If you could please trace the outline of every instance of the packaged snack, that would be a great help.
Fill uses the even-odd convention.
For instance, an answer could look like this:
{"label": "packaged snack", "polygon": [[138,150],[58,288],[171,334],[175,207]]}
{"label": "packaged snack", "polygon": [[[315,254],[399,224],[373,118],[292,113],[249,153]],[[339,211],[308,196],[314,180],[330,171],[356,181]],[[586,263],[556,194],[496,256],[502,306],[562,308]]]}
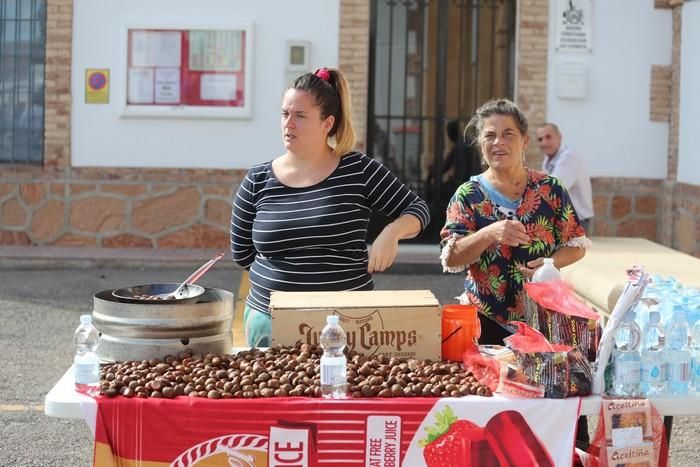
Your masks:
{"label": "packaged snack", "polygon": [[654,447],[652,443],[645,443],[640,445],[636,445],[620,448],[608,448],[607,453],[608,467],[654,467],[656,463],[654,452]]}
{"label": "packaged snack", "polygon": [[[509,394],[521,397],[533,398],[544,397],[545,393],[544,386],[532,380],[524,372],[509,361],[515,361],[513,354],[509,349],[502,347],[497,351],[494,346],[487,346],[488,348],[480,352],[467,350],[462,358],[466,369],[471,372],[480,384],[489,387],[492,392]],[[498,357],[491,356],[494,352]]]}
{"label": "packaged snack", "polygon": [[598,323],[599,315],[579,299],[571,288],[564,281],[550,281],[538,283],[528,283],[524,285],[527,295],[525,302],[525,322],[533,328],[540,331],[548,341],[554,344],[569,345],[575,347],[590,361],[595,361],[598,345],[602,331]]}
{"label": "packaged snack", "polygon": [[591,393],[592,379],[592,372],[588,361],[577,348],[559,344],[551,344],[541,333],[521,322],[511,322],[517,329],[516,333],[505,339],[507,345],[514,351],[518,364],[526,375],[535,382],[544,386],[546,398],[560,398],[587,395]]}

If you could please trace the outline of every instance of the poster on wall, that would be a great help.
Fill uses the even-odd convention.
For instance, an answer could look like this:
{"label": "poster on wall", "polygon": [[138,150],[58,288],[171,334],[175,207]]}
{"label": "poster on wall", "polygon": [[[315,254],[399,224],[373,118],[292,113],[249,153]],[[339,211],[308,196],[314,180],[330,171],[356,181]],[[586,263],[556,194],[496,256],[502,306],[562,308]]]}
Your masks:
{"label": "poster on wall", "polygon": [[150,104],[154,103],[154,69],[150,68],[130,68],[128,74],[128,94],[127,101],[131,104]]}
{"label": "poster on wall", "polygon": [[202,74],[200,83],[201,83],[200,95],[202,99],[209,100],[218,100],[225,101],[235,99],[237,85],[236,76],[231,74]]}
{"label": "poster on wall", "polygon": [[131,39],[131,66],[136,67],[180,67],[181,63],[181,44],[182,40],[180,31],[161,31],[137,30],[132,32]]}
{"label": "poster on wall", "polygon": [[554,21],[555,35],[555,49],[559,52],[591,52],[592,26],[592,0],[556,0],[555,5],[555,17]]}
{"label": "poster on wall", "polygon": [[243,31],[222,31],[189,31],[189,69],[195,71],[206,71],[237,72],[241,71],[242,63],[242,59]]}
{"label": "poster on wall", "polygon": [[128,29],[127,106],[139,106],[142,112],[147,105],[153,108],[176,105],[183,107],[243,109],[247,113],[250,107],[246,93],[250,71],[246,52],[250,49],[248,29],[174,30],[155,29]]}
{"label": "poster on wall", "polygon": [[180,104],[180,68],[167,68],[163,67],[155,69],[155,103],[160,104]]}

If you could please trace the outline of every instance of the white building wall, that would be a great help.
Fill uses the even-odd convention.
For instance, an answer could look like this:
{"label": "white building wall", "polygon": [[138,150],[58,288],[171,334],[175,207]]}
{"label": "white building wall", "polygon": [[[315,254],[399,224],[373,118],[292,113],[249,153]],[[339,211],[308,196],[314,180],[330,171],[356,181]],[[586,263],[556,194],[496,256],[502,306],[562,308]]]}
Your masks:
{"label": "white building wall", "polygon": [[689,184],[700,185],[700,150],[696,139],[700,133],[700,1],[694,0],[683,3],[681,33],[681,68],[680,101],[679,148],[678,163],[678,180]]}
{"label": "white building wall", "polygon": [[[310,41],[310,69],[338,64],[339,0],[297,0],[293,2],[264,0],[204,0],[197,2],[186,0],[74,0],[72,91],[72,139],[71,162],[73,166],[152,167],[163,168],[246,168],[256,163],[272,159],[283,152],[279,120],[281,101],[285,86],[286,40]],[[210,26],[225,28],[229,25],[253,22],[253,72],[252,119],[203,119],[123,118],[126,72],[121,69],[126,46],[125,33],[127,26],[167,26],[184,28]],[[86,68],[108,68],[111,76],[110,104],[85,104],[85,72]]]}
{"label": "white building wall", "polygon": [[[550,21],[547,81],[547,120],[560,125],[564,138],[564,142],[586,158],[591,176],[664,179],[667,172],[668,123],[649,121],[651,65],[669,65],[671,61],[672,19],[670,10],[653,8],[654,1],[625,0],[593,1],[592,3],[592,51],[588,53],[559,52],[555,50],[554,23],[557,19],[553,1],[550,5]],[[586,96],[582,99],[564,99],[557,97],[558,72],[560,65],[570,63],[583,65],[587,72]],[[533,127],[540,122],[532,122]]]}

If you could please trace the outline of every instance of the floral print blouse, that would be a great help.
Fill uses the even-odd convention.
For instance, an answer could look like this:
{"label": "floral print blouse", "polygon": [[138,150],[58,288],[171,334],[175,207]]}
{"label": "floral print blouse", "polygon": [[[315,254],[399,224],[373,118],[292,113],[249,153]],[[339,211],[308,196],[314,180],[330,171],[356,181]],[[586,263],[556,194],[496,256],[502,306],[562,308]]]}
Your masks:
{"label": "floral print blouse", "polygon": [[544,173],[528,169],[528,182],[518,206],[514,211],[499,205],[489,198],[487,191],[477,179],[472,179],[459,187],[448,204],[445,225],[441,232],[442,244],[445,249],[449,237],[467,236],[495,222],[506,219],[517,220],[524,223],[531,242],[516,247],[495,243],[486,249],[476,261],[469,265],[465,283],[465,290],[469,299],[485,315],[502,323],[515,320],[522,321],[524,317],[524,285],[526,278],[518,269],[530,261],[542,257],[550,257],[562,246],[586,247],[589,242],[575,212],[568,193],[559,180]]}

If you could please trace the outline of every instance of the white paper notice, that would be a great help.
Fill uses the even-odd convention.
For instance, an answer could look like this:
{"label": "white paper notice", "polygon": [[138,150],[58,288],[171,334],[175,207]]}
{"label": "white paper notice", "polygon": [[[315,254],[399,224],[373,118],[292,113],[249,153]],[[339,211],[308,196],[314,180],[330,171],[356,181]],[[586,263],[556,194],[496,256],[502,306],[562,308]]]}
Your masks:
{"label": "white paper notice", "polygon": [[152,68],[130,68],[128,72],[128,96],[127,100],[128,104],[152,104],[154,101],[154,72]]}
{"label": "white paper notice", "polygon": [[203,31],[192,30],[189,34],[189,69],[197,71],[220,71],[237,72],[242,70],[243,54],[243,39],[246,34],[242,31],[225,30]]}
{"label": "white paper notice", "polygon": [[234,100],[236,97],[237,79],[236,75],[228,74],[201,74],[200,91],[200,98],[203,100]]}
{"label": "white paper notice", "polygon": [[625,447],[635,445],[643,444],[643,430],[641,426],[636,426],[634,427],[612,429],[612,443],[614,447]]}
{"label": "white paper notice", "polygon": [[131,32],[131,66],[156,67],[181,67],[181,32],[177,31],[151,31],[137,30]]}
{"label": "white paper notice", "polygon": [[157,68],[155,71],[155,102],[158,104],[180,104],[180,68]]}

